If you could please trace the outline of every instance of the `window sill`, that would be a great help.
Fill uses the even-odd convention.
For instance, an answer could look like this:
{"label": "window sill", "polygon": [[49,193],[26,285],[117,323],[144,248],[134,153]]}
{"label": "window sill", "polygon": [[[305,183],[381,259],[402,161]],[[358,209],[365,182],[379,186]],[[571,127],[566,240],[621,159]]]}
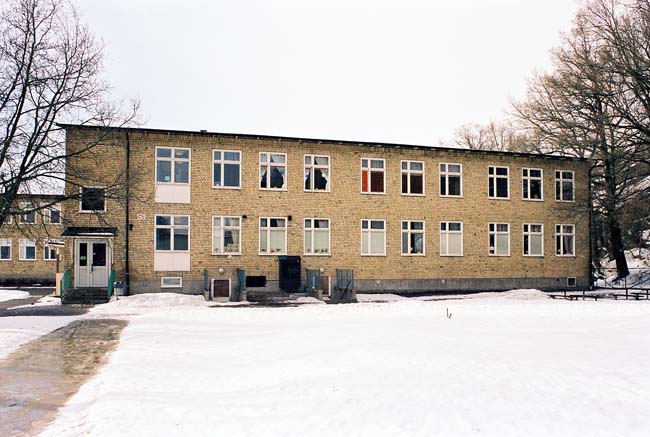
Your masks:
{"label": "window sill", "polygon": [[33,262],[38,260],[36,259],[20,259],[19,257],[19,261],[31,261]]}
{"label": "window sill", "polygon": [[168,182],[156,181],[155,185],[172,186],[190,186],[191,184],[191,180],[190,182],[182,183],[172,182]]}
{"label": "window sill", "polygon": [[575,200],[557,200],[556,198],[556,203],[575,203]]}
{"label": "window sill", "polygon": [[403,196],[410,197],[426,197],[426,194],[423,193],[423,194],[404,193],[399,193]]}
{"label": "window sill", "polygon": [[322,253],[318,254],[314,253],[304,253],[303,256],[312,257],[330,257],[331,255],[331,253]]}
{"label": "window sill", "polygon": [[458,257],[462,257],[465,255],[463,254],[439,254],[440,257],[453,257],[451,258]]}
{"label": "window sill", "polygon": [[310,193],[331,193],[331,190],[311,190],[303,189],[303,192]]}
{"label": "window sill", "polygon": [[388,256],[384,253],[382,254],[361,254],[362,257],[384,257]]}
{"label": "window sill", "polygon": [[491,200],[502,200],[507,201],[511,200],[510,197],[492,197],[488,196],[488,199]]}
{"label": "window sill", "polygon": [[242,188],[241,186],[237,187],[216,186],[215,186],[213,184],[212,188],[214,189],[229,190],[241,190]]}
{"label": "window sill", "polygon": [[425,253],[415,254],[409,254],[401,253],[400,255],[404,257],[426,257],[426,255]]}
{"label": "window sill", "polygon": [[281,253],[258,253],[259,256],[285,256],[288,254],[285,252]]}
{"label": "window sill", "polygon": [[0,262],[9,262],[13,260],[10,258],[8,259],[0,259]]}
{"label": "window sill", "polygon": [[107,211],[105,210],[90,211],[88,210],[79,210],[78,212],[81,214],[91,214],[104,213]]}
{"label": "window sill", "polygon": [[528,258],[544,258],[544,255],[542,254],[540,255],[522,254],[523,257]]}
{"label": "window sill", "polygon": [[508,254],[489,254],[490,257],[509,257],[512,255]]}
{"label": "window sill", "polygon": [[386,195],[386,192],[362,192],[359,194],[366,195]]}
{"label": "window sill", "polygon": [[564,255],[556,254],[556,257],[565,258],[576,258],[576,255]]}
{"label": "window sill", "polygon": [[225,257],[232,256],[240,256],[242,255],[241,252],[237,252],[239,253],[213,253],[210,255],[215,256],[227,256]]}
{"label": "window sill", "polygon": [[172,253],[185,254],[189,254],[190,252],[190,250],[154,250],[154,253]]}
{"label": "window sill", "polygon": [[523,198],[522,196],[522,201],[533,202],[542,202],[544,201],[543,197],[542,199],[531,199]]}
{"label": "window sill", "polygon": [[285,192],[289,190],[286,188],[257,188],[261,191],[269,191],[274,192],[272,191],[281,192]]}
{"label": "window sill", "polygon": [[439,195],[439,197],[444,198],[462,198],[465,196],[461,195]]}

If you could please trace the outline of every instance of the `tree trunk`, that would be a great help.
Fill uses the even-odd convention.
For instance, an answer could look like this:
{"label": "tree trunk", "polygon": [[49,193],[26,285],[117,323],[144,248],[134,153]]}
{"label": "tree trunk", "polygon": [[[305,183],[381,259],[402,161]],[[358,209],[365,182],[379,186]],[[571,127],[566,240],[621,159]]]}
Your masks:
{"label": "tree trunk", "polygon": [[629,271],[624,251],[621,228],[616,218],[609,216],[609,237],[612,250],[612,254],[616,262],[616,266],[618,274],[618,278],[621,279],[629,275]]}

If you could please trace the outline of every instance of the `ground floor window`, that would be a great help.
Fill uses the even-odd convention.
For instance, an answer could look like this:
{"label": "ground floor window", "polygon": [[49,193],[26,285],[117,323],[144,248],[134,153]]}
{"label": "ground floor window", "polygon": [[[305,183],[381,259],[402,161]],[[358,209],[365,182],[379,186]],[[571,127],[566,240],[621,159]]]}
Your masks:
{"label": "ground floor window", "polygon": [[401,255],[425,255],[425,225],[424,221],[401,221]]}
{"label": "ground floor window", "polygon": [[527,224],[529,223],[523,225],[523,244],[524,248],[523,252],[524,256],[543,256],[543,224]]}
{"label": "ground floor window", "polygon": [[239,255],[241,252],[241,217],[213,216],[212,235],[213,239],[212,252],[215,255]]}
{"label": "ground floor window", "polygon": [[510,256],[510,240],[509,223],[489,223],[489,254],[495,256]]}
{"label": "ground floor window", "polygon": [[556,256],[575,256],[575,229],[574,225],[570,224],[560,224],[556,226]]}
{"label": "ground floor window", "polygon": [[19,260],[36,260],[36,244],[35,240],[25,239],[21,239],[19,242]]}
{"label": "ground floor window", "polygon": [[259,251],[261,255],[285,255],[287,252],[287,218],[264,217],[260,217],[259,238]]}
{"label": "ground floor window", "polygon": [[304,219],[304,251],[305,255],[330,255],[330,219],[307,218],[309,219]]}
{"label": "ground floor window", "polygon": [[44,243],[44,260],[55,260],[57,259],[57,255],[56,246],[48,243],[46,240]]}
{"label": "ground floor window", "polygon": [[161,288],[182,288],[182,277],[162,277],[161,280]]}
{"label": "ground floor window", "polygon": [[385,228],[385,220],[363,219],[361,225],[361,255],[378,256],[382,256],[386,254],[385,245],[386,241]]}
{"label": "ground floor window", "polygon": [[447,221],[445,222],[440,222],[440,256],[463,256],[463,222],[455,222]]}
{"label": "ground floor window", "polygon": [[155,247],[157,251],[189,251],[189,240],[190,220],[189,216],[173,215],[156,215],[155,220]]}
{"label": "ground floor window", "polygon": [[0,239],[0,260],[11,260],[11,239],[10,239],[2,238],[4,239]]}

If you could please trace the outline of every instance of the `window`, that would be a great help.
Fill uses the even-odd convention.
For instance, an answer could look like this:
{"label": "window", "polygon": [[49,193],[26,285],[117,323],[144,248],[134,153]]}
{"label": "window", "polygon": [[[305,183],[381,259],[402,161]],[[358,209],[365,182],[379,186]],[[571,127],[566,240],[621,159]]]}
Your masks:
{"label": "window", "polygon": [[304,187],[305,191],[330,191],[330,156],[304,155],[304,167],[305,183]]}
{"label": "window", "polygon": [[560,224],[556,226],[556,230],[555,234],[556,238],[556,256],[575,256],[575,232],[574,225],[570,224]]}
{"label": "window", "polygon": [[34,240],[24,239],[19,240],[19,260],[36,260],[36,244]]}
{"label": "window", "polygon": [[401,161],[401,193],[405,195],[424,195],[424,182],[425,178],[424,174],[425,164],[421,161]]}
{"label": "window", "polygon": [[3,238],[1,239],[0,240],[0,260],[11,260],[11,254],[12,248],[11,239]]}
{"label": "window", "polygon": [[489,254],[493,256],[510,256],[510,242],[509,223],[489,223]]}
{"label": "window", "polygon": [[401,254],[414,256],[417,255],[425,255],[425,221],[401,221]]}
{"label": "window", "polygon": [[523,256],[543,256],[544,252],[543,247],[543,224],[529,224],[527,223],[523,225]]}
{"label": "window", "polygon": [[287,174],[287,163],[286,154],[282,153],[260,153],[260,189],[275,190],[286,190],[287,186],[286,182]]}
{"label": "window", "polygon": [[260,248],[259,246],[260,255],[285,255],[287,252],[287,218],[260,217],[259,238]]}
{"label": "window", "polygon": [[106,211],[105,196],[105,188],[89,187],[82,187],[81,189],[80,212],[102,212]]}
{"label": "window", "polygon": [[241,254],[241,217],[213,216],[212,233],[213,242],[212,245],[212,255],[237,255]]}
{"label": "window", "polygon": [[190,180],[190,149],[186,148],[156,147],[156,182],[162,184],[188,184]]}
{"label": "window", "polygon": [[5,224],[12,224],[13,222],[13,217],[9,211],[7,211],[7,214],[3,220],[0,220],[0,223]]}
{"label": "window", "polygon": [[307,218],[309,219],[304,219],[304,251],[305,255],[330,255],[330,219]]}
{"label": "window", "polygon": [[494,198],[509,199],[509,167],[488,166],[488,173],[489,183],[488,192],[489,198]]}
{"label": "window", "polygon": [[463,226],[462,222],[440,222],[440,256],[463,256]]}
{"label": "window", "polygon": [[27,224],[36,224],[36,213],[32,204],[28,203],[21,203],[20,206],[21,213],[19,217],[20,223]]}
{"label": "window", "polygon": [[179,215],[155,215],[155,251],[175,251],[184,252],[189,251],[189,236],[190,220],[189,216]]}
{"label": "window", "polygon": [[49,224],[61,224],[61,211],[59,205],[51,205],[47,206],[43,205],[42,206],[44,213],[44,223]]}
{"label": "window", "polygon": [[361,158],[361,167],[362,193],[375,194],[381,194],[385,193],[385,161],[382,159],[377,159]]}
{"label": "window", "polygon": [[213,150],[213,188],[241,188],[241,151],[219,150]]}
{"label": "window", "polygon": [[385,235],[385,220],[375,220],[363,219],[361,225],[361,254],[371,256],[381,256],[385,255],[385,244],[386,240]]}
{"label": "window", "polygon": [[556,201],[574,201],[574,171],[555,171],[556,189]]}
{"label": "window", "polygon": [[462,164],[446,163],[440,163],[439,167],[440,171],[440,196],[462,196]]}
{"label": "window", "polygon": [[[60,241],[53,240],[49,241],[47,239],[44,243],[44,260],[52,261],[57,259],[57,253],[56,249],[57,245],[64,244]],[[58,244],[53,244],[56,243]]]}
{"label": "window", "polygon": [[182,277],[162,277],[161,280],[161,288],[182,288]]}
{"label": "window", "polygon": [[526,200],[543,200],[543,170],[534,168],[522,168],[522,198]]}
{"label": "window", "polygon": [[576,287],[576,277],[567,277],[567,287],[572,287],[572,288]]}

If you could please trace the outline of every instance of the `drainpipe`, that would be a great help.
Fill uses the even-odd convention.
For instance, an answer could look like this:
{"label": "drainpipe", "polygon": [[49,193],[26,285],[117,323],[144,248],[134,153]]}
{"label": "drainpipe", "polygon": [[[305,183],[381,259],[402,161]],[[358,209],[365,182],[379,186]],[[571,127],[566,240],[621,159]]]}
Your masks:
{"label": "drainpipe", "polygon": [[125,147],[125,197],[125,295],[130,295],[130,281],[129,258],[129,240],[130,222],[129,217],[130,185],[130,144],[129,131],[127,127],[125,134],[125,138],[126,142]]}
{"label": "drainpipe", "polygon": [[592,172],[594,168],[593,165],[590,165],[588,176],[588,205],[589,209],[588,213],[589,223],[589,290],[594,290],[594,279],[593,256],[593,240],[594,236],[593,215],[593,206],[592,183]]}

